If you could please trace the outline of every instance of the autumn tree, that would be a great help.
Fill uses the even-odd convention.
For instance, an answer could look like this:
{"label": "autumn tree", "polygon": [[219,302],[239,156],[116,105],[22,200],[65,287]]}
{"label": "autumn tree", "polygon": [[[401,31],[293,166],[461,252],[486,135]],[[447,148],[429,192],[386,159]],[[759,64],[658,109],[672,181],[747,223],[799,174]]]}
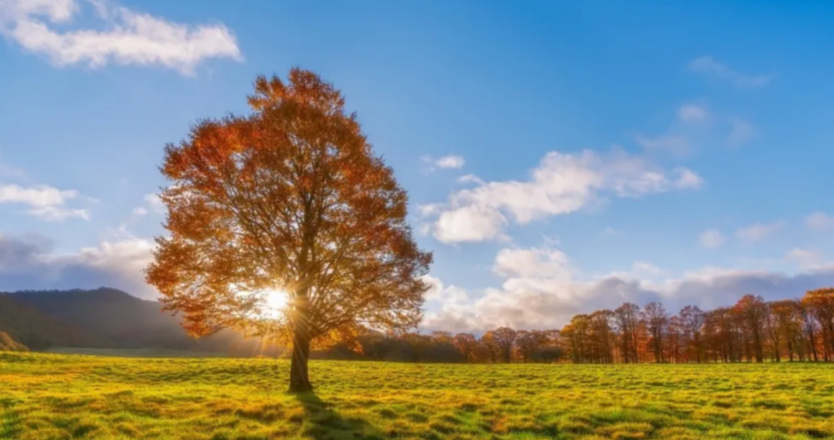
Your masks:
{"label": "autumn tree", "polygon": [[[403,330],[419,324],[426,283],[420,278],[427,272],[432,256],[416,247],[407,220],[407,196],[381,158],[376,156],[361,130],[355,114],[346,114],[342,93],[310,71],[292,69],[286,82],[276,77],[257,77],[254,94],[249,97],[251,114],[201,121],[179,145],[167,145],[161,172],[171,182],[160,195],[169,212],[164,225],[170,235],[158,237],[155,258],[147,270],[147,281],[160,291],[165,309],[183,314],[185,327],[193,336],[204,336],[229,327],[282,340],[292,345],[290,391],[311,390],[307,367],[311,345],[350,337],[360,325],[378,329]],[[283,301],[287,305],[277,311],[267,311]],[[286,299],[275,299],[283,291]]]}
{"label": "autumn tree", "polygon": [[635,363],[639,362],[638,350],[640,306],[632,303],[625,303],[614,311],[614,318],[620,337],[620,353],[625,363]]}
{"label": "autumn tree", "polygon": [[496,336],[495,331],[488,331],[482,335],[479,341],[482,350],[485,355],[485,358],[491,363],[498,363],[502,358],[502,346],[498,341],[498,337]]}
{"label": "autumn tree", "polygon": [[688,356],[690,360],[694,358],[698,363],[702,363],[704,350],[703,343],[703,333],[705,321],[705,315],[703,311],[696,306],[689,305],[682,308],[679,314],[681,322],[682,330]]}
{"label": "autumn tree", "polygon": [[500,327],[493,332],[494,339],[500,349],[501,357],[502,361],[507,363],[511,362],[512,351],[517,334],[515,330],[507,327]]}
{"label": "autumn tree", "polygon": [[[734,307],[733,311],[741,318],[741,322],[746,331],[744,336],[747,341],[746,347],[752,346],[752,351],[757,362],[763,362],[763,341],[765,329],[765,321],[768,310],[767,306],[761,297],[748,294],[741,298]],[[748,360],[752,357],[748,354]]]}
{"label": "autumn tree", "polygon": [[651,302],[645,305],[641,314],[642,319],[647,327],[651,337],[650,341],[655,360],[656,364],[663,362],[663,344],[664,334],[669,317],[663,305],[657,302]]}
{"label": "autumn tree", "polygon": [[587,348],[594,363],[613,363],[614,359],[615,333],[612,327],[612,322],[614,314],[611,310],[600,310],[594,312],[588,316],[589,322],[588,346]]}
{"label": "autumn tree", "polygon": [[470,362],[478,361],[478,341],[473,334],[466,333],[462,333],[456,335],[453,339],[452,343],[461,354],[465,361]]}
{"label": "autumn tree", "polygon": [[802,301],[811,312],[818,322],[822,338],[823,354],[823,358],[827,361],[834,360],[834,288],[826,288],[807,292]]}
{"label": "autumn tree", "polygon": [[521,359],[522,363],[527,363],[533,360],[535,353],[539,350],[541,346],[547,343],[548,338],[543,332],[536,330],[529,331],[525,330],[522,330],[517,332],[515,340],[515,346],[518,354]]}

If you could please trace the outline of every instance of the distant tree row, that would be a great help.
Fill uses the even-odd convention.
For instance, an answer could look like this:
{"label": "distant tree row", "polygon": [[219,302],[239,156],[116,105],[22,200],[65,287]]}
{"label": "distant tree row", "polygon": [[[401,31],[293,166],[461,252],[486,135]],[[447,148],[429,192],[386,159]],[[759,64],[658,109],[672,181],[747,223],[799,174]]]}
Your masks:
{"label": "distant tree row", "polygon": [[[503,327],[484,333],[480,338],[470,333],[456,334],[439,331],[428,334],[411,333],[396,337],[373,333],[360,336],[358,342],[364,359],[416,362],[527,363],[571,362],[576,363],[671,363],[817,361],[834,362],[834,288],[809,291],[802,299],[766,302],[760,296],[746,295],[733,306],[704,311],[696,306],[687,306],[672,316],[661,303],[651,302],[642,307],[632,303],[626,303],[615,309],[577,315],[561,330],[515,330]],[[328,355],[339,357],[338,349]]]}
{"label": "distant tree row", "polygon": [[709,362],[820,361],[834,361],[834,288],[808,291],[802,299],[766,302],[760,296],[746,295],[733,306],[704,311],[695,306],[686,306],[676,315],[670,315],[661,303],[651,302],[642,308],[632,303],[626,303],[614,310],[602,310],[589,314],[577,315],[560,331],[560,342],[570,360],[576,363]]}

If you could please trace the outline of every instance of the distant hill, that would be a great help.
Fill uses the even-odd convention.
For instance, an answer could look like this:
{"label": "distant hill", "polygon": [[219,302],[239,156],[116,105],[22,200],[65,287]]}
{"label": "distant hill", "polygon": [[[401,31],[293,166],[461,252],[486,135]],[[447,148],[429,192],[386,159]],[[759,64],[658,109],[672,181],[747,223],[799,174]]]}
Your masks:
{"label": "distant hill", "polygon": [[0,330],[7,333],[14,339],[35,350],[57,347],[186,350],[224,353],[239,356],[248,356],[262,354],[275,354],[274,348],[267,353],[263,351],[259,339],[248,338],[231,331],[223,331],[211,337],[195,340],[187,335],[180,325],[180,319],[167,312],[161,312],[161,303],[136,298],[120,290],[102,287],[94,290],[40,291],[24,291],[4,294],[0,293]]}
{"label": "distant hill", "polygon": [[94,335],[74,326],[62,323],[44,314],[39,310],[24,303],[16,301],[12,295],[0,293],[0,331],[4,332],[12,339],[32,349],[37,350],[57,345],[76,346],[101,347],[105,345],[104,341]]}

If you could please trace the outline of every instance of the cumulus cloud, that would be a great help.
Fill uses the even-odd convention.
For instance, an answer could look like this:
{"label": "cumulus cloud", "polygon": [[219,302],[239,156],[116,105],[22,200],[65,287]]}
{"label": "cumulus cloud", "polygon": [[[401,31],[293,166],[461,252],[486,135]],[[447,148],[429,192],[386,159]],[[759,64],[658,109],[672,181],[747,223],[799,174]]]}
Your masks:
{"label": "cumulus cloud", "polygon": [[784,222],[780,221],[769,223],[756,223],[737,229],[735,235],[737,238],[750,243],[759,241],[767,237],[772,235],[778,231],[784,226]]}
{"label": "cumulus cloud", "polygon": [[5,291],[32,289],[54,289],[112,287],[120,289],[140,297],[153,298],[157,295],[156,291],[144,282],[143,269],[152,261],[154,245],[153,241],[134,238],[129,238],[117,241],[104,241],[93,247],[86,247],[69,254],[56,253],[52,242],[44,237],[36,236],[27,236],[19,237],[0,235],[0,287]]}
{"label": "cumulus cloud", "polygon": [[807,227],[817,229],[825,229],[834,228],[834,217],[828,215],[824,213],[819,212],[811,214],[806,220],[805,223]]}
{"label": "cumulus cloud", "polygon": [[631,271],[614,273],[583,280],[578,278],[579,271],[572,268],[569,260],[562,252],[552,249],[533,248],[529,249],[506,249],[499,252],[492,270],[504,280],[500,287],[460,293],[457,300],[426,313],[422,328],[429,330],[470,331],[479,332],[505,325],[518,329],[547,328],[560,328],[575,315],[601,309],[614,309],[626,301],[643,305],[651,301],[662,301],[670,311],[674,312],[686,305],[697,305],[705,309],[731,305],[748,292],[761,295],[767,300],[798,297],[808,290],[834,284],[834,266],[820,266],[793,274],[775,272],[709,268],[684,273],[674,278],[655,280],[666,273],[650,263],[636,261]]}
{"label": "cumulus cloud", "polygon": [[473,181],[474,187],[452,193],[446,203],[430,205],[432,209],[424,214],[434,218],[429,230],[437,239],[445,243],[492,240],[504,237],[504,229],[511,221],[520,224],[577,211],[596,200],[607,196],[622,197],[636,197],[676,190],[696,189],[702,185],[702,179],[689,169],[680,167],[667,171],[654,166],[644,159],[619,150],[603,153],[586,150],[576,154],[553,152],[546,154],[527,180],[490,181]]}
{"label": "cumulus cloud", "polygon": [[724,235],[719,231],[715,229],[711,229],[703,232],[699,236],[698,242],[701,246],[707,248],[717,248],[723,245],[725,241]]}
{"label": "cumulus cloud", "polygon": [[17,185],[0,183],[0,203],[29,205],[27,213],[48,221],[62,221],[68,218],[80,218],[89,221],[89,210],[68,208],[67,204],[70,200],[78,198],[79,194],[76,190],[62,190],[46,185],[41,185],[30,187],[24,187]]}
{"label": "cumulus cloud", "polygon": [[713,78],[726,81],[741,89],[749,89],[762,87],[770,83],[776,74],[758,75],[753,75],[741,73],[718,61],[708,56],[704,56],[691,61],[688,66],[691,71],[703,74]]}
{"label": "cumulus cloud", "polygon": [[100,29],[88,28],[67,29],[74,22],[90,22],[86,17],[81,18],[82,4],[79,0],[0,0],[0,34],[30,52],[45,56],[51,63],[59,67],[77,65],[84,65],[90,68],[100,68],[112,63],[120,65],[160,66],[175,70],[184,75],[192,75],[196,67],[207,58],[227,58],[241,60],[242,56],[233,33],[221,23],[193,26],[173,22],[103,1],[92,1],[96,14],[102,23]]}

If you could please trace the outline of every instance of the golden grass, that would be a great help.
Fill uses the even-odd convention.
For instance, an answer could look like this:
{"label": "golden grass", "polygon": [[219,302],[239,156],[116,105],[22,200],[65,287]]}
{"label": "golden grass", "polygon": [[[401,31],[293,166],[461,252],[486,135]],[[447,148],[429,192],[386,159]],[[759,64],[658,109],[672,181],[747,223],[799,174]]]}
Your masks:
{"label": "golden grass", "polygon": [[0,353],[0,439],[30,440],[65,439],[271,439],[294,438],[331,439],[379,439],[390,438],[443,439],[803,439],[834,438],[834,365],[815,364],[657,365],[423,365],[388,363],[319,361],[310,363],[316,394],[295,396],[284,393],[289,375],[286,361],[259,359],[134,359],[64,355]]}

